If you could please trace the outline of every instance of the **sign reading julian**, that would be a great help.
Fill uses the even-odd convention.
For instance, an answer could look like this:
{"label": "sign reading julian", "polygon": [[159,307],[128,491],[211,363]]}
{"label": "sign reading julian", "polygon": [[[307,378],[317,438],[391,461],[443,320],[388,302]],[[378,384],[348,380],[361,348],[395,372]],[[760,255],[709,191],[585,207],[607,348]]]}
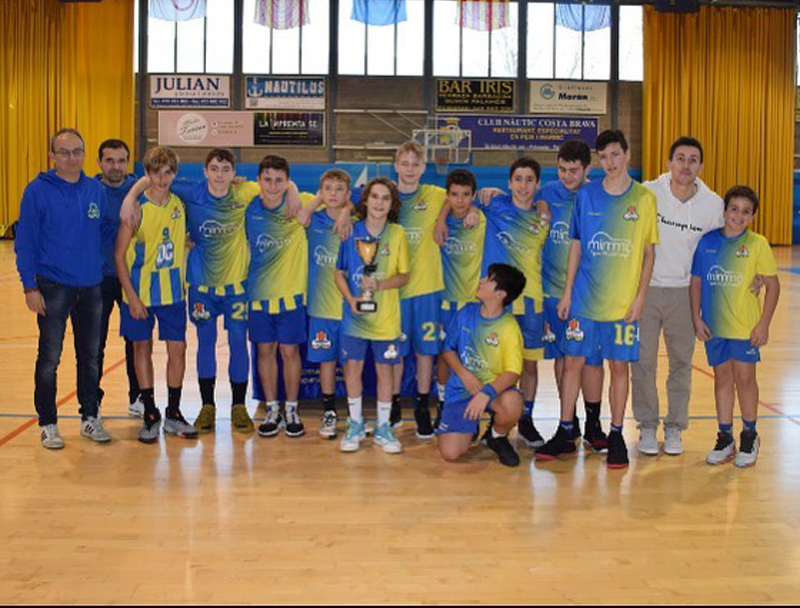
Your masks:
{"label": "sign reading julian", "polygon": [[283,77],[261,76],[247,76],[246,81],[246,108],[251,109],[286,110],[324,110],[326,98],[326,85],[324,77]]}
{"label": "sign reading julian", "polygon": [[169,75],[150,75],[150,108],[228,108],[230,104],[230,77],[202,74],[198,75],[176,74]]}
{"label": "sign reading julian", "polygon": [[513,113],[515,100],[516,84],[515,80],[479,79],[449,79],[439,78],[437,84],[436,112],[440,112],[491,113]]}
{"label": "sign reading julian", "polygon": [[529,84],[529,113],[575,114],[603,115],[607,113],[607,83],[601,82],[544,80],[532,80]]}

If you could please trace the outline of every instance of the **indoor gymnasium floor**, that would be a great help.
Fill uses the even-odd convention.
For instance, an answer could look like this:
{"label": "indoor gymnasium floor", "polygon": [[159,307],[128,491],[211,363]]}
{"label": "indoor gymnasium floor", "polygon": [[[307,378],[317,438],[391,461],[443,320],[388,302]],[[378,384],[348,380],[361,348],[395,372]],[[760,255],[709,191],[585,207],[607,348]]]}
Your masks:
{"label": "indoor gymnasium floor", "polygon": [[[65,450],[51,452],[40,447],[32,400],[37,331],[34,315],[26,310],[14,262],[13,242],[0,241],[0,388],[0,603],[327,603],[350,604],[395,603],[689,603],[738,604],[800,602],[800,373],[795,314],[800,314],[800,248],[776,248],[783,293],[759,369],[761,456],[755,468],[740,470],[729,464],[714,468],[704,464],[716,436],[712,375],[701,346],[696,349],[690,428],[684,435],[684,455],[645,457],[636,451],[638,433],[629,408],[625,431],[632,457],[628,470],[606,470],[603,457],[580,450],[578,458],[537,465],[521,444],[522,466],[512,470],[499,465],[490,451],[476,448],[465,464],[444,464],[432,443],[415,439],[410,407],[399,435],[406,449],[402,455],[388,455],[367,443],[357,454],[346,454],[317,435],[320,411],[314,403],[300,406],[309,432],[301,439],[232,434],[227,414],[226,344],[219,346],[218,432],[193,441],[170,438],[146,447],[135,440],[140,421],[128,417],[123,346],[112,336],[106,357],[104,420],[114,439],[109,445],[97,445],[79,435],[71,334],[67,336],[60,370],[58,399]],[[551,363],[542,364],[536,424],[549,437],[558,422]],[[184,400],[186,417],[193,420],[200,407],[194,367],[194,332],[190,327]],[[157,349],[157,394],[164,396],[164,348]],[[660,378],[665,378],[666,356],[662,349]],[[118,317],[114,312],[111,331],[116,336]],[[604,405],[604,427],[608,425],[607,401]]]}

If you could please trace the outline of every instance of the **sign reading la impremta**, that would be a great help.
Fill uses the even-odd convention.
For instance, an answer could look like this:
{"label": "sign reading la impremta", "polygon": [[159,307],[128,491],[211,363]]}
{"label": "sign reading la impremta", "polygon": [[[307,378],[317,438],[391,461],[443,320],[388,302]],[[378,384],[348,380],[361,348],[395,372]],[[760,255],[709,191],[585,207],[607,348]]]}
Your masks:
{"label": "sign reading la impremta", "polygon": [[514,113],[516,86],[515,80],[448,78],[437,79],[436,112],[501,113]]}
{"label": "sign reading la impremta", "polygon": [[249,109],[270,110],[324,110],[326,103],[326,83],[324,77],[284,77],[262,76],[247,76],[245,86],[246,98],[245,107]]}
{"label": "sign reading la impremta", "polygon": [[228,108],[230,104],[230,77],[225,75],[189,74],[150,75],[150,108]]}

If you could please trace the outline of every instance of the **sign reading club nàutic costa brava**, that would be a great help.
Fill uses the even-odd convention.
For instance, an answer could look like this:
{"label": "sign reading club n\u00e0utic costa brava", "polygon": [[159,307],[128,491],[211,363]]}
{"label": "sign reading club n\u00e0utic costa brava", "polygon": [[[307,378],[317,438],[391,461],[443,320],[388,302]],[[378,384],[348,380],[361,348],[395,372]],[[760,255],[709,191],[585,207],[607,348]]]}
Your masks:
{"label": "sign reading club n\u00e0utic costa brava", "polygon": [[230,77],[225,75],[191,74],[150,75],[150,108],[228,108],[230,104]]}

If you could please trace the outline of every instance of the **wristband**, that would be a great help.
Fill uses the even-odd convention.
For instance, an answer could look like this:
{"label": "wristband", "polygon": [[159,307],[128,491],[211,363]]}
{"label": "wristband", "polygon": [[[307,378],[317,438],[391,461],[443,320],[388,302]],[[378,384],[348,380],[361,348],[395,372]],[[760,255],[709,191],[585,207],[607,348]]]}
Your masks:
{"label": "wristband", "polygon": [[482,386],[481,392],[489,396],[490,400],[494,400],[497,396],[497,392],[492,385],[488,383]]}

